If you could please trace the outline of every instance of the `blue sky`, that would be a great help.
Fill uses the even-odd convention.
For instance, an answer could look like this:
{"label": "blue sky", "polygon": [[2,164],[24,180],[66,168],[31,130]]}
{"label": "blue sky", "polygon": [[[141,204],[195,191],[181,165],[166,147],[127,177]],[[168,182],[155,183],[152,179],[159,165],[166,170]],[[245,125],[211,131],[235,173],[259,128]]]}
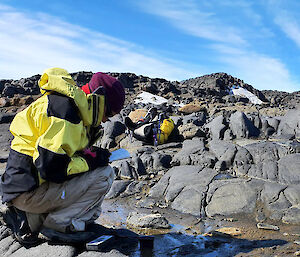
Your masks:
{"label": "blue sky", "polygon": [[300,90],[300,18],[300,1],[294,0],[151,0],[144,1],[130,0],[90,1],[72,0],[58,1],[18,0],[0,0],[0,78],[12,78],[17,79],[43,73],[44,69],[55,66],[64,68],[71,72],[79,71],[130,72],[151,77],[159,77],[171,80],[181,80],[217,72],[225,72],[241,79],[260,90],[268,89],[292,92]]}

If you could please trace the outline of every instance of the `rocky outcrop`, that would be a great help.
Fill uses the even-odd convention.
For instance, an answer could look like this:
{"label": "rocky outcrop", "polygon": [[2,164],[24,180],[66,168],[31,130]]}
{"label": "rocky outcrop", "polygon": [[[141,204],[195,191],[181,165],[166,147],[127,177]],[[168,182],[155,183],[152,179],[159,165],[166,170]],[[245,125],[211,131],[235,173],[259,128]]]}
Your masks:
{"label": "rocky outcrop", "polygon": [[[121,80],[125,86],[127,94],[125,106],[121,112],[103,125],[103,137],[97,144],[102,147],[112,149],[122,147],[130,151],[132,158],[112,162],[117,177],[105,199],[114,199],[136,196],[140,207],[150,209],[154,206],[173,209],[179,212],[203,218],[210,217],[229,216],[239,214],[254,214],[261,221],[269,219],[290,224],[300,224],[300,113],[296,106],[300,102],[298,92],[292,94],[266,91],[261,92],[240,80],[224,73],[217,73],[179,82],[172,82],[162,79],[140,76],[130,73],[109,73]],[[134,101],[137,94],[142,90],[167,98],[169,103],[157,107],[159,111],[173,118],[177,131],[166,144],[157,146],[147,145],[131,136],[124,124],[124,119],[134,110],[148,110],[152,105]],[[0,157],[0,171],[4,171],[12,136],[8,133],[9,125],[15,114],[39,96],[37,84],[39,74],[30,78],[18,80],[0,80],[0,149],[2,153]],[[169,224],[160,216],[155,214],[142,215],[133,213],[127,223],[141,227],[146,227],[151,223],[153,227],[160,223],[167,228]],[[17,243],[10,238],[4,228],[0,228],[1,241],[0,246],[5,256],[27,255]],[[242,86],[265,102],[262,106],[254,105],[242,98],[229,95],[229,87],[234,86]],[[79,85],[87,83],[92,76],[93,72],[79,72],[71,74]],[[74,256],[74,248],[55,248],[63,256]],[[51,250],[53,246],[42,244],[39,249]],[[37,256],[33,249],[27,252],[31,256]],[[77,256],[90,256],[83,253]]]}

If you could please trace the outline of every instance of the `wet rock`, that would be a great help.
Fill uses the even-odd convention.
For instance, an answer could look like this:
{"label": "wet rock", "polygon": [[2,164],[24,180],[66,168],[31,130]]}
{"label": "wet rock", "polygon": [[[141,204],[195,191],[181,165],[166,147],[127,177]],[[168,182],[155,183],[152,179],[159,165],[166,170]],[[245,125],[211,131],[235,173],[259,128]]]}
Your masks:
{"label": "wet rock", "polygon": [[277,226],[272,225],[263,223],[257,223],[257,227],[260,229],[268,230],[279,231],[279,227]]}
{"label": "wet rock", "polygon": [[129,226],[139,227],[143,228],[160,229],[165,229],[170,228],[169,221],[168,223],[167,219],[160,214],[142,214],[135,212],[131,212],[128,216],[126,222]]}

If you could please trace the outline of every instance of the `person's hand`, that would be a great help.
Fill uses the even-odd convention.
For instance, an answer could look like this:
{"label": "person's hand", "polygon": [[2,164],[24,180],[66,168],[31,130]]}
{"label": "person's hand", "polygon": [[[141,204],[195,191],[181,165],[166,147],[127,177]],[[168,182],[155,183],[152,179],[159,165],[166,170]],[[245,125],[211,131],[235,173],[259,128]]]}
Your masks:
{"label": "person's hand", "polygon": [[103,167],[108,165],[109,161],[109,158],[111,154],[107,149],[105,149],[97,147],[90,147],[92,148],[88,148],[83,151],[85,160],[86,160],[91,171],[99,167]]}

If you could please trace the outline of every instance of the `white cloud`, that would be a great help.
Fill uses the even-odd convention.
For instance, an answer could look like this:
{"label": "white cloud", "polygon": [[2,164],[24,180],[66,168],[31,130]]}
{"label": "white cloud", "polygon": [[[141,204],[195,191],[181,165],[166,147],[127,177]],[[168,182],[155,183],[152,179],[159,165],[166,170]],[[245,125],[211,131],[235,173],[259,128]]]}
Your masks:
{"label": "white cloud", "polygon": [[298,22],[287,15],[285,15],[281,14],[283,15],[278,15],[275,19],[275,21],[286,35],[292,40],[293,40],[295,44],[299,47],[300,47],[300,25]]}
{"label": "white cloud", "polygon": [[153,77],[161,77],[172,80],[180,80],[196,75],[190,71],[185,68],[186,64],[167,59],[159,58],[142,48],[129,42],[124,41],[78,26],[73,25],[56,18],[43,13],[32,13],[30,16],[11,7],[0,4],[0,78],[16,78],[25,77],[40,73],[45,69],[53,66],[65,68],[70,72],[85,70],[94,72],[101,71],[131,72]]}
{"label": "white cloud", "polygon": [[238,29],[232,26],[228,25],[224,25],[224,20],[220,19],[216,13],[212,11],[200,10],[199,3],[197,3],[193,0],[178,1],[164,0],[150,0],[148,1],[141,1],[139,4],[143,10],[149,13],[157,15],[167,19],[169,22],[186,33],[197,37],[215,41],[222,42],[237,44],[244,44],[246,43]]}
{"label": "white cloud", "polygon": [[228,69],[232,71],[232,75],[236,76],[243,79],[246,83],[250,84],[256,88],[262,90],[262,89],[269,90],[275,90],[291,92],[299,90],[299,84],[293,80],[289,71],[285,65],[278,59],[267,56],[253,52],[245,51],[231,47],[223,45],[214,45],[213,48],[220,53],[219,58],[220,61],[227,64]]}
{"label": "white cloud", "polygon": [[[259,8],[251,2],[243,0],[218,0],[202,1],[188,0],[184,1],[164,0],[149,0],[138,4],[147,12],[164,18],[168,21],[175,27],[199,39],[199,44],[203,44],[202,38],[210,40],[207,46],[214,50],[210,54],[210,58],[218,67],[222,67],[223,71],[240,78],[260,90],[264,89],[277,90],[294,91],[299,90],[299,85],[293,79],[288,69],[280,59],[263,54],[256,46],[258,40],[265,42],[271,38],[274,43],[274,32],[264,24],[264,18],[260,9],[263,6],[259,4]],[[295,24],[281,21],[285,25],[285,30],[295,41],[300,43],[300,31]]]}

